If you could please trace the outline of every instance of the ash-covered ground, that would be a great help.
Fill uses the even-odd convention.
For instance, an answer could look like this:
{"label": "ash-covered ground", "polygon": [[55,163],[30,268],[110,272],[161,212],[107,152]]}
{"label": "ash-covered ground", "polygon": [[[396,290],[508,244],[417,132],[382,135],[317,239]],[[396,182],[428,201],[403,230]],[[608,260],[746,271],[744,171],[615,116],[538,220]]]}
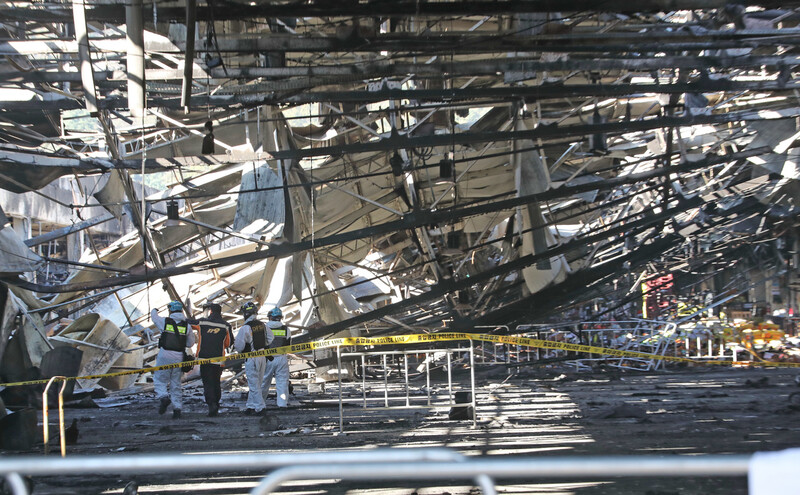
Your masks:
{"label": "ash-covered ground", "polygon": [[[185,384],[185,403],[182,419],[157,415],[157,403],[147,388],[111,394],[93,401],[101,407],[66,409],[66,425],[77,419],[78,442],[67,447],[67,456],[98,454],[111,456],[148,453],[281,453],[372,449],[380,447],[447,447],[468,456],[525,456],[542,459],[551,456],[744,454],[800,447],[800,392],[792,369],[748,369],[688,368],[654,372],[573,373],[554,369],[522,369],[510,376],[504,367],[477,372],[477,428],[468,420],[449,420],[448,408],[383,410],[384,381],[368,381],[370,409],[362,409],[361,381],[344,386],[344,434],[339,433],[338,389],[335,381],[318,390],[298,380],[294,381],[293,407],[279,411],[269,397],[266,417],[243,415],[246,385],[232,381],[224,391],[221,415],[208,418],[199,381]],[[33,494],[119,494],[133,480],[141,493],[215,495],[249,493],[265,472],[210,472],[139,475],[100,473],[96,475],[35,477]],[[563,494],[588,495],[603,494],[669,495],[682,494],[747,494],[746,477],[690,478],[673,473],[660,478],[622,479],[554,479],[496,480],[498,493]],[[280,493],[463,494],[480,492],[467,481],[394,481],[344,482],[325,480],[287,482]],[[427,403],[425,376],[410,381],[409,394],[411,404]],[[388,393],[395,405],[405,405],[405,384],[392,381]],[[447,394],[447,383],[435,375],[430,388],[435,400]],[[461,371],[454,375],[455,390],[464,390],[469,384],[469,372]],[[58,438],[51,440],[51,455],[58,455]],[[3,455],[29,455],[42,453],[41,443],[34,451]],[[56,415],[51,412],[50,422],[55,433]]]}

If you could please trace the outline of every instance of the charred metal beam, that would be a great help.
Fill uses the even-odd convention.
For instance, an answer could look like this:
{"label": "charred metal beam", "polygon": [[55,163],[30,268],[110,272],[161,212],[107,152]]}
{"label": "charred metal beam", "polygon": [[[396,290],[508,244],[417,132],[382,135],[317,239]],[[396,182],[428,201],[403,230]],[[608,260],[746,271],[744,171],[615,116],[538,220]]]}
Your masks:
{"label": "charred metal beam", "polygon": [[[566,304],[574,303],[579,295],[587,293],[587,287],[601,283],[606,279],[618,276],[626,262],[633,268],[639,266],[682,244],[685,238],[678,234],[671,234],[663,239],[657,240],[650,244],[641,246],[627,254],[605,263],[576,272],[561,283],[544,289],[493,311],[472,319],[474,325],[506,324],[524,319],[529,322],[531,317],[540,318],[548,316]],[[700,230],[705,231],[739,220],[730,220],[734,216],[765,209],[765,205],[755,202],[733,208],[725,212],[720,219],[711,222]],[[729,255],[740,252],[743,247],[736,245],[730,250]],[[741,259],[741,256],[734,256],[733,259]],[[717,257],[713,261],[720,261]]]}
{"label": "charred metal beam", "polygon": [[[254,67],[227,68],[227,74],[221,69],[211,69],[210,74],[213,79],[223,79],[295,77],[358,77],[365,80],[373,78],[412,74],[416,77],[469,76],[485,76],[510,71],[524,72],[549,71],[623,70],[642,73],[667,68],[689,69],[716,68],[722,69],[771,67],[778,68],[790,68],[800,64],[800,56],[744,56],[740,57],[726,56],[666,56],[653,58],[645,57],[581,59],[573,58],[549,62],[539,60],[515,59],[421,63],[407,63],[403,62],[279,67],[262,68]],[[66,82],[80,82],[80,73],[42,70],[25,72],[7,70],[0,72],[0,82],[10,83],[33,82],[47,83]],[[181,80],[184,75],[183,69],[146,69],[145,80]],[[95,72],[95,81],[113,81],[122,80],[114,71]],[[192,78],[205,78],[207,74],[202,69],[194,69]]]}
{"label": "charred metal beam", "polygon": [[[391,2],[374,0],[367,2],[302,2],[245,4],[229,3],[211,7],[205,6],[198,8],[199,18],[213,18],[219,21],[282,17],[382,16],[407,17],[415,16],[492,15],[537,12],[574,12],[595,11],[599,8],[606,12],[639,13],[684,10],[717,9],[729,4],[729,0],[642,0],[635,2],[626,2],[617,0],[599,5],[595,0],[474,0],[446,2],[434,1],[415,2],[410,0]],[[32,20],[42,22],[64,22],[70,15],[69,9],[52,5],[45,9],[17,9],[9,8],[0,10],[0,19],[21,20]],[[89,9],[89,20],[119,23],[124,22],[124,2],[120,0],[118,5],[108,4],[96,5]],[[157,9],[158,21],[183,20],[185,11],[179,7],[163,7]],[[797,6],[799,2],[793,1],[761,0],[753,4],[768,8],[773,8]],[[152,22],[152,15],[145,20]]]}
{"label": "charred metal beam", "polygon": [[[659,254],[683,241],[682,237],[676,234],[672,234],[609,262],[596,266],[584,269],[569,275],[563,282],[545,288],[529,296],[525,297],[491,312],[480,316],[471,318],[471,326],[480,325],[493,325],[499,322],[506,325],[523,320],[529,322],[533,318],[542,318],[564,305],[571,302],[581,294],[587,294],[587,287],[602,283],[609,278],[617,276],[625,263],[630,263],[632,267],[640,266]],[[469,330],[462,327],[455,330]]]}
{"label": "charred metal beam", "polygon": [[[154,270],[145,275],[132,275],[114,278],[83,284],[70,284],[55,286],[48,286],[17,280],[7,280],[7,282],[38,292],[74,292],[156,280],[166,277],[218,268],[238,263],[252,262],[274,257],[284,257],[298,252],[346,243],[351,241],[419,227],[425,225],[441,223],[476,215],[510,209],[527,203],[544,201],[571,196],[580,192],[610,188],[629,183],[634,183],[666,175],[704,168],[763,153],[765,149],[761,148],[722,156],[717,156],[694,162],[690,162],[608,180],[602,183],[580,184],[572,186],[563,186],[538,194],[498,201],[487,204],[430,211],[413,211],[406,214],[402,219],[330,236],[271,246],[265,250],[198,262],[194,264]],[[548,251],[547,256],[559,254]],[[693,198],[688,204],[695,204]],[[587,238],[582,239],[589,243]]]}
{"label": "charred metal beam", "polygon": [[[800,28],[714,31],[709,30],[694,34],[688,30],[668,31],[664,29],[653,29],[646,33],[607,32],[528,36],[505,33],[464,32],[460,33],[438,32],[434,34],[398,33],[384,33],[364,38],[350,37],[342,39],[334,36],[304,36],[283,34],[255,37],[226,38],[219,40],[219,46],[204,43],[194,48],[199,52],[257,53],[270,52],[317,53],[355,52],[370,53],[389,51],[401,53],[410,58],[415,55],[446,52],[450,54],[471,54],[545,51],[556,52],[658,53],[682,50],[707,50],[795,44],[800,37]],[[79,48],[75,40],[45,39],[0,41],[0,55],[37,55],[78,53]],[[174,43],[161,39],[145,40],[144,47],[147,52],[178,55],[185,52],[187,42]],[[97,52],[118,55],[118,38],[90,38],[91,48]]]}
{"label": "charred metal beam", "polygon": [[[303,77],[328,76],[348,76],[359,75],[366,79],[396,75],[413,74],[417,77],[426,76],[456,76],[495,75],[499,72],[516,71],[520,72],[543,71],[553,72],[562,71],[609,70],[624,70],[636,72],[645,72],[666,68],[690,69],[719,68],[790,67],[800,64],[800,56],[745,56],[741,57],[723,56],[668,56],[654,58],[644,57],[582,59],[571,58],[566,60],[550,61],[516,59],[422,63],[406,63],[402,62],[384,63],[371,63],[264,68],[247,67],[237,68],[228,68],[227,77],[221,69],[213,69],[210,74],[214,78]],[[167,75],[164,70],[155,71],[159,74]],[[171,79],[177,79],[177,72]],[[0,74],[0,82],[4,76]]]}
{"label": "charred metal beam", "polygon": [[[535,129],[522,131],[505,131],[474,133],[463,133],[410,137],[403,135],[391,136],[379,141],[336,146],[276,151],[272,153],[274,158],[283,159],[296,159],[315,156],[338,156],[349,153],[387,151],[414,148],[461,145],[471,146],[478,143],[508,141],[520,139],[537,140],[603,134],[611,135],[615,134],[646,131],[656,129],[704,124],[716,124],[743,121],[775,120],[761,118],[754,112],[734,112],[724,114],[687,116],[683,117],[659,117],[643,120],[577,125],[564,127],[541,125]],[[800,108],[796,108],[780,118],[793,118],[800,115]]]}
{"label": "charred metal beam", "polygon": [[[394,99],[410,99],[420,101],[473,101],[476,105],[480,105],[479,99],[507,100],[532,99],[540,100],[590,96],[603,97],[631,97],[646,94],[666,94],[679,95],[684,93],[762,91],[792,91],[800,89],[800,83],[787,84],[779,81],[734,81],[722,79],[715,80],[705,79],[687,83],[659,84],[617,84],[557,85],[459,89],[405,90],[387,89],[372,91],[305,92],[285,96],[274,91],[270,83],[253,84],[247,89],[247,93],[208,95],[197,95],[192,98],[192,108],[207,108],[256,107],[261,105],[298,104],[313,102],[336,102],[343,101],[364,103]],[[64,98],[47,101],[0,101],[0,109],[15,111],[54,109],[66,110],[80,108],[80,102],[70,98]],[[148,98],[148,106],[175,109],[184,108],[182,98]],[[127,109],[127,101],[120,97],[108,97],[99,102],[100,109]]]}
{"label": "charred metal beam", "polygon": [[[725,79],[704,79],[686,83],[660,84],[621,84],[549,85],[483,88],[414,90],[384,89],[373,91],[341,91],[307,92],[279,99],[278,103],[289,103],[298,104],[314,102],[339,101],[366,103],[394,99],[405,99],[421,101],[442,101],[471,100],[481,98],[489,98],[513,100],[522,98],[537,99],[546,99],[590,96],[607,97],[614,97],[653,93],[658,94],[680,94],[685,93],[757,91],[776,91],[800,89],[799,84],[787,84],[774,81],[733,81]],[[254,92],[258,91],[258,85],[254,85]]]}
{"label": "charred metal beam", "polygon": [[302,340],[314,339],[402,311],[408,308],[423,304],[459,290],[463,290],[470,287],[530,266],[541,260],[564,254],[585,245],[622,234],[655,225],[679,213],[702,204],[702,200],[698,198],[692,198],[669,210],[623,225],[609,229],[603,232],[574,239],[538,254],[527,255],[494,268],[457,281],[445,280],[430,287],[429,291],[357,316],[310,331]]}
{"label": "charred metal beam", "polygon": [[25,240],[24,242],[26,246],[31,247],[35,246],[57,239],[64,237],[75,232],[90,228],[113,219],[113,215],[109,213],[105,213],[95,217],[66,227],[60,228],[44,234]]}
{"label": "charred metal beam", "polygon": [[191,101],[191,96],[193,72],[195,49],[195,39],[196,35],[195,30],[196,8],[196,0],[186,0],[186,7],[185,9],[186,35],[182,84],[181,95],[181,106],[188,112]]}

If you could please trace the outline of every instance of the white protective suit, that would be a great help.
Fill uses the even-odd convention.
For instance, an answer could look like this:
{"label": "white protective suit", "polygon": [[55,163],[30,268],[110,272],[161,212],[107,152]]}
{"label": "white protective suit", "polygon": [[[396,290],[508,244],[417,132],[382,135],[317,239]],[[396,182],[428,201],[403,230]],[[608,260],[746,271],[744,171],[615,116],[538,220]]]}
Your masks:
{"label": "white protective suit", "polygon": [[[153,377],[155,394],[157,399],[159,399],[169,396],[171,402],[174,409],[178,410],[182,409],[182,393],[181,380],[182,370],[179,368],[171,368],[173,369],[159,370],[155,371]],[[161,348],[157,355],[156,362],[156,366],[177,363],[183,361],[183,352],[170,350]],[[153,309],[151,312],[151,319],[158,328],[163,331],[165,327],[165,318],[159,316],[157,310]],[[186,347],[192,347],[195,343],[195,334],[190,325],[186,335]],[[169,317],[178,322],[186,320],[185,314],[178,312],[170,313]]]}
{"label": "white protective suit", "polygon": [[[260,412],[264,410],[266,406],[262,393],[262,383],[266,365],[266,358],[262,356],[245,359],[245,369],[249,390],[246,404],[246,408]],[[234,349],[238,352],[242,352],[247,344],[253,345],[252,332],[250,327],[247,323],[256,318],[254,314],[245,320],[245,324],[239,330],[236,336],[234,344]],[[274,340],[274,336],[268,326],[265,333],[267,347]]]}
{"label": "white protective suit", "polygon": [[[275,355],[272,361],[267,361],[264,379],[263,397],[267,397],[273,376],[275,377],[276,387],[276,402],[278,407],[287,407],[289,392],[289,383],[290,377],[288,361],[288,355],[285,354]],[[278,328],[284,324],[280,321],[270,321],[266,322],[269,329]],[[286,338],[288,342],[291,337],[290,331],[287,326],[286,331]]]}

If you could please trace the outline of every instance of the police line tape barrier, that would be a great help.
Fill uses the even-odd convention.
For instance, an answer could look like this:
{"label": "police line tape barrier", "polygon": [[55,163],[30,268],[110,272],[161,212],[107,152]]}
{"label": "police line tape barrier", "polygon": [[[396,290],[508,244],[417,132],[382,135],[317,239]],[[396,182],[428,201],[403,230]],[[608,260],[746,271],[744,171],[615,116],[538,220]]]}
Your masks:
{"label": "police line tape barrier", "polygon": [[[684,357],[659,355],[639,352],[521,337],[484,334],[458,333],[435,333],[377,337],[348,337],[322,340],[218,357],[187,361],[139,369],[92,375],[59,378],[55,380],[88,380],[144,373],[148,372],[264,356],[271,356],[345,346],[367,346],[401,344],[412,344],[464,340],[498,343],[534,348],[570,351],[613,357],[653,359],[666,361],[716,365],[745,365],[765,367],[800,367],[800,363],[773,362],[767,361],[733,361],[729,360],[709,361],[700,361]],[[1,387],[8,387],[48,383],[49,379],[42,379],[19,382],[0,383]]]}

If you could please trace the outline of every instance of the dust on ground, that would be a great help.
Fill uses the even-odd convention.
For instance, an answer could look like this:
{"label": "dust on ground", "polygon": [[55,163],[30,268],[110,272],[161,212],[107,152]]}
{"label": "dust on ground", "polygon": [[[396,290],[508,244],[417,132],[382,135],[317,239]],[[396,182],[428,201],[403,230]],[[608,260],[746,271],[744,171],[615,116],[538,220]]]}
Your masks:
{"label": "dust on ground", "polygon": [[[247,386],[235,382],[224,391],[220,416],[208,417],[199,382],[186,384],[182,419],[157,415],[157,403],[149,390],[118,393],[93,400],[100,408],[66,408],[66,425],[76,418],[80,434],[77,443],[67,447],[67,456],[95,454],[117,455],[151,453],[277,453],[370,449],[380,447],[447,447],[466,455],[548,457],[552,456],[742,454],[785,449],[800,446],[800,391],[794,379],[798,372],[787,369],[719,369],[699,368],[652,372],[570,373],[566,371],[523,369],[509,375],[505,367],[477,373],[477,428],[468,420],[449,420],[449,408],[377,410],[383,403],[384,383],[372,384],[367,395],[372,408],[362,409],[363,392],[359,381],[344,387],[344,434],[339,433],[338,387],[333,383],[319,391],[295,380],[293,406],[282,411],[274,406],[274,397],[267,398],[267,417],[247,416],[243,412]],[[220,472],[122,476],[109,473],[87,476],[35,477],[33,494],[120,494],[130,481],[138,483],[140,493],[197,494],[248,494],[265,472]],[[495,480],[499,493],[562,494],[587,495],[602,494],[671,495],[696,494],[747,494],[746,477],[690,478],[675,473],[661,478]],[[459,494],[480,493],[469,481],[340,482],[323,480],[284,483],[281,493]],[[410,382],[409,403],[425,403],[428,391],[424,377]],[[401,384],[391,384],[388,394],[404,403],[405,387]],[[453,377],[459,391],[470,381],[467,373]],[[429,388],[434,395],[448,392],[441,380]],[[51,442],[51,452],[57,455],[57,439]],[[41,443],[35,451],[21,454],[41,454]]]}

